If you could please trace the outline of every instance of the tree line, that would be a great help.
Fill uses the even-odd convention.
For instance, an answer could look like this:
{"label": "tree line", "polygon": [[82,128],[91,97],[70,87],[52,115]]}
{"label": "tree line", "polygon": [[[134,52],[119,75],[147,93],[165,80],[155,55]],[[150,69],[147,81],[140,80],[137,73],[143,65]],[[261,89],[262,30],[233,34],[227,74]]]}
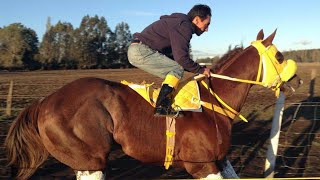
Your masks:
{"label": "tree line", "polygon": [[36,32],[32,29],[26,27],[20,23],[14,23],[4,27],[0,28],[0,69],[13,70],[60,69],[87,69],[100,68],[129,67],[131,66],[127,59],[127,49],[132,37],[128,24],[124,22],[117,24],[114,31],[110,29],[105,18],[96,16],[92,17],[88,15],[83,17],[79,27],[75,29],[71,23],[59,21],[56,25],[51,25],[50,18],[48,18],[46,31],[40,44]]}
{"label": "tree line", "polygon": [[[320,62],[320,49],[309,49],[305,50],[294,50],[282,52],[286,60],[287,59],[292,59],[296,61],[297,62]],[[216,56],[212,58],[208,57],[199,59],[197,59],[197,62],[208,63],[213,63],[219,60],[220,58],[220,56]],[[229,48],[228,52],[230,50],[230,46]]]}
{"label": "tree line", "polygon": [[320,62],[320,49],[310,49],[308,50],[295,50],[283,52],[283,54],[286,59],[292,59],[298,62]]}
{"label": "tree line", "polygon": [[[132,38],[132,35],[128,24],[124,22],[117,24],[114,31],[109,27],[105,18],[96,16],[91,17],[87,15],[83,17],[79,27],[75,29],[71,23],[59,21],[56,25],[52,25],[49,16],[46,27],[46,31],[40,43],[36,32],[32,29],[26,27],[20,23],[14,23],[0,28],[0,69],[13,70],[59,69],[83,69],[106,68],[125,68],[132,67],[127,58],[127,52],[128,46]],[[283,53],[286,59],[290,58],[300,62],[320,62],[320,49],[311,49],[309,50],[302,50],[288,51]],[[220,55],[212,58],[207,58],[197,59],[197,62],[202,62],[206,63],[214,62],[220,59]],[[192,58],[192,53],[190,48],[190,55]]]}

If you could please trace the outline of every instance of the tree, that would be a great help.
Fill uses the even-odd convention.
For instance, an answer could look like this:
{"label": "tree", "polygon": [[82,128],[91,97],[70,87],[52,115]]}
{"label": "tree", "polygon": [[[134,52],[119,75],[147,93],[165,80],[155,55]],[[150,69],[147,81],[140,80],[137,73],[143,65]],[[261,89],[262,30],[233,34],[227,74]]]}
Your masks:
{"label": "tree", "polygon": [[46,28],[46,32],[48,32],[52,26],[51,23],[51,19],[50,15],[47,19]]}
{"label": "tree", "polygon": [[283,53],[285,59],[292,59],[298,62],[319,62],[320,60],[320,49],[311,49],[307,50],[295,50],[284,52]]}
{"label": "tree", "polygon": [[79,64],[80,68],[92,68],[101,67],[107,55],[107,35],[110,30],[104,17],[100,18],[98,16],[90,17],[87,14],[82,20],[79,28],[77,28],[75,32],[75,36],[73,48],[73,53],[76,54],[78,61],[79,59]]}
{"label": "tree", "polygon": [[112,64],[117,64],[117,60],[119,59],[119,56],[116,50],[117,50],[117,46],[118,46],[116,42],[116,34],[110,30],[107,35],[108,36],[107,40],[106,49],[106,60],[105,58],[106,67],[112,67]]}
{"label": "tree", "polygon": [[191,43],[189,43],[189,55],[190,59],[195,60],[193,59],[192,46],[191,48]]}
{"label": "tree", "polygon": [[76,62],[73,58],[71,54],[71,46],[73,42],[73,26],[69,23],[63,23],[59,21],[56,25],[48,29],[43,38],[42,42],[40,46],[40,58],[42,62],[45,69],[73,68],[75,65],[76,67]]}
{"label": "tree", "polygon": [[33,69],[38,67],[39,63],[34,60],[34,56],[38,51],[38,38],[34,30],[26,27],[19,23],[13,23],[6,27],[0,29],[0,64],[3,68],[12,69],[18,68],[20,69],[24,68]]}
{"label": "tree", "polygon": [[129,44],[132,38],[132,37],[131,33],[129,29],[129,25],[127,23],[121,22],[116,26],[115,31],[116,42],[117,48],[116,46],[116,51],[118,55],[118,63],[122,64],[127,67],[131,66],[130,65],[130,64],[127,57],[127,53]]}

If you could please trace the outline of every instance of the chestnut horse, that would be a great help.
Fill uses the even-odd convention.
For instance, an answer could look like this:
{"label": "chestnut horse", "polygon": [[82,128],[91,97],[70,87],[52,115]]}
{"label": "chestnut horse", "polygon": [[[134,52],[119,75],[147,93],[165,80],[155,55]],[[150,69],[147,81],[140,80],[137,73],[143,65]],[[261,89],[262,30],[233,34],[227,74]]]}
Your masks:
{"label": "chestnut horse", "polygon": [[[50,95],[34,103],[22,111],[12,124],[7,136],[5,144],[8,155],[9,164],[18,166],[19,170],[17,175],[18,179],[28,179],[47,158],[49,154],[61,162],[78,172],[77,177],[81,178],[81,175],[91,175],[97,173],[100,178],[104,178],[104,172],[108,164],[107,160],[113,143],[119,143],[126,154],[144,163],[163,163],[166,155],[166,117],[154,117],[154,108],[139,95],[128,86],[120,83],[96,78],[82,78],[69,83]],[[183,117],[176,118],[176,132],[172,166],[185,168],[185,170],[195,178],[223,176],[224,167],[220,168],[217,162],[221,161],[225,164],[231,164],[225,160],[230,145],[231,139],[232,118],[213,111],[208,108],[203,108],[202,112],[195,112],[187,111],[183,112]],[[227,80],[223,78],[210,77],[206,87],[199,83],[199,88],[202,100],[222,107],[221,103],[211,94],[208,88],[218,95],[228,105],[239,113],[253,84]],[[220,75],[242,79],[254,82],[260,82],[267,74],[258,75],[265,67],[260,68],[260,54],[255,46],[251,45],[246,48],[235,48],[241,50],[221,64],[216,73]],[[266,49],[272,44],[276,31],[263,41],[264,32],[261,30],[256,37]],[[284,57],[277,50],[274,55],[277,63],[282,63]],[[231,175],[233,179],[237,175]]]}

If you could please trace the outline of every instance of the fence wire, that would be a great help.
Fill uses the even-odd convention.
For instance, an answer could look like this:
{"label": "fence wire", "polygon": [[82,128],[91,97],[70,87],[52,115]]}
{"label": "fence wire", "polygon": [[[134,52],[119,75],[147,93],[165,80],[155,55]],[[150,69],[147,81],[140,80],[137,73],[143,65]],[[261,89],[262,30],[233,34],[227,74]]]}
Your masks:
{"label": "fence wire", "polygon": [[[281,129],[279,149],[277,157],[276,167],[275,169],[276,173],[275,177],[311,177],[320,176],[320,171],[319,164],[320,160],[318,154],[320,150],[320,120],[320,102],[301,102],[297,103],[286,103],[285,106],[284,121]],[[263,177],[263,170],[267,144],[267,141],[269,130],[266,130],[258,136],[252,137],[252,134],[247,134],[240,132],[233,133],[239,136],[243,136],[247,138],[253,138],[251,141],[246,141],[242,144],[233,144],[228,157],[231,161],[237,173],[242,177]],[[33,95],[13,95],[13,116],[17,116],[18,112],[28,105],[33,100],[44,97],[45,96]],[[11,169],[5,166],[6,160],[4,150],[2,146],[0,148],[0,177],[10,177]],[[6,95],[1,93],[0,98],[0,116],[6,111],[5,104]],[[1,145],[3,144],[5,138],[6,130],[1,129],[0,140]],[[11,119],[7,121],[0,120],[0,127],[7,127]],[[14,102],[20,102],[25,99],[24,104],[17,107],[17,103]],[[126,159],[125,162],[136,161],[132,159]]]}

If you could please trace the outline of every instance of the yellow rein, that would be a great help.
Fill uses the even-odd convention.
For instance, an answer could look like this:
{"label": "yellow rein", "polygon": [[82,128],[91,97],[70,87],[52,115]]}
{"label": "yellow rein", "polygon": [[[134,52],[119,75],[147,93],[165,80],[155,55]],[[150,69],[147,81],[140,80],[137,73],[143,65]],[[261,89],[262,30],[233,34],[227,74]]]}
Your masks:
{"label": "yellow rein", "polygon": [[259,85],[263,85],[263,83],[258,81],[258,77],[260,80],[261,68],[259,64],[259,69],[257,77],[257,80],[255,81],[250,80],[246,80],[242,79],[234,78],[228,76],[216,74],[211,73],[210,76],[213,77],[222,79],[226,79],[227,80],[240,82],[252,84]]}
{"label": "yellow rein", "polygon": [[201,105],[211,110],[213,110],[223,115],[230,117],[231,119],[235,119],[236,116],[239,116],[240,119],[246,122],[248,122],[248,121],[245,117],[235,110],[228,105],[215,93],[212,90],[204,81],[201,81],[201,83],[205,88],[209,90],[210,94],[211,94],[227,109],[224,109],[211,103],[206,102],[202,101],[201,100]]}
{"label": "yellow rein", "polygon": [[[227,109],[225,109],[208,102],[201,101],[201,105],[211,110],[213,110],[223,115],[230,117],[231,119],[235,119],[236,115],[237,116],[242,120],[246,122],[248,122],[248,121],[245,117],[228,105],[215,93],[212,90],[204,81],[201,81],[201,83],[204,87],[208,89],[211,94]],[[228,76],[211,73],[210,74],[211,77],[233,81],[238,82],[247,83],[252,84],[265,86],[264,85],[263,83],[259,81],[261,77],[262,65],[262,61],[260,57],[260,59],[259,66],[256,81],[242,79],[230,77]],[[199,79],[204,77],[205,76],[201,74],[193,78],[195,79]]]}
{"label": "yellow rein", "polygon": [[[210,91],[210,93],[227,109],[224,109],[220,107],[207,102],[201,101],[201,105],[211,110],[213,110],[223,115],[230,117],[231,119],[235,119],[236,116],[239,116],[240,119],[246,122],[248,122],[248,121],[245,117],[235,110],[228,105],[215,93],[212,90],[204,81],[201,81],[201,84]],[[262,62],[260,58],[260,60],[259,67],[256,81],[242,79],[230,77],[228,76],[211,73],[210,74],[211,77],[233,81],[246,83],[258,85],[262,85],[263,87],[263,83],[261,82],[259,82],[261,76]],[[205,76],[201,74],[195,77],[193,78],[195,79],[199,79],[204,77]]]}

